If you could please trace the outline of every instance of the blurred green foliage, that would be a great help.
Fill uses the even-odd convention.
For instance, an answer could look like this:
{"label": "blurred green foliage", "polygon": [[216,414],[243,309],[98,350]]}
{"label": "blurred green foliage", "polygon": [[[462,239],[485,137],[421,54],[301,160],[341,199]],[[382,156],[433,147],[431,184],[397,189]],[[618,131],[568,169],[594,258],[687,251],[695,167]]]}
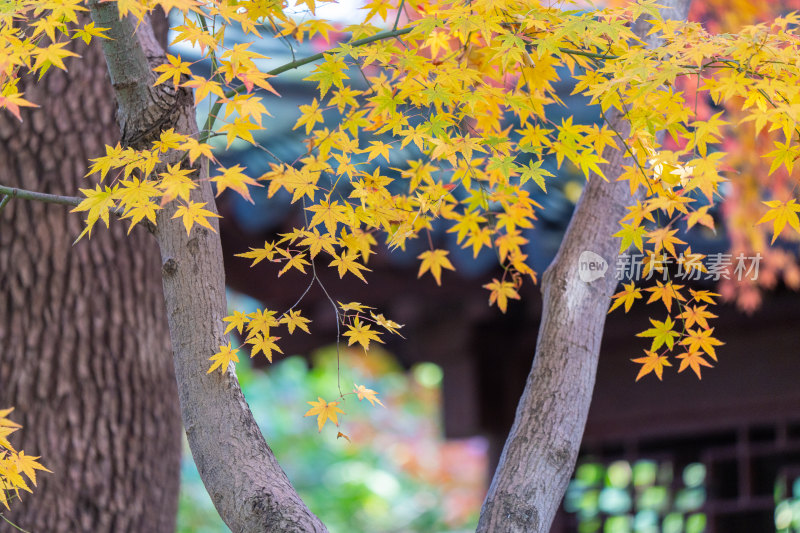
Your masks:
{"label": "blurred green foliage", "polygon": [[[335,346],[314,353],[310,369],[306,359],[296,356],[278,362],[266,371],[253,369],[247,360],[237,365],[237,371],[243,390],[257,421],[288,476],[306,503],[326,524],[331,532],[437,532],[474,530],[485,488],[486,446],[482,439],[451,442],[443,441],[439,422],[441,369],[429,363],[419,365],[406,374],[390,355],[376,348],[368,352],[342,349],[338,359]],[[228,531],[218,516],[202,484],[187,447],[185,447],[178,521],[178,533],[214,533]],[[339,376],[342,392],[352,391],[354,382],[377,390],[386,408],[375,406],[349,395],[341,406],[346,412],[338,429],[330,423],[318,434],[315,417],[304,418],[307,402],[321,396],[331,402],[339,392]],[[352,442],[337,437],[338,430],[348,435]]]}
{"label": "blurred green foliage", "polygon": [[706,516],[700,511],[705,501],[706,495],[704,484],[706,473],[705,466],[699,463],[688,464],[677,476],[671,463],[648,460],[639,460],[634,463],[622,460],[606,464],[585,459],[578,467],[566,493],[564,504],[565,510],[577,516],[579,533],[702,533],[706,528]]}
{"label": "blurred green foliage", "polygon": [[777,533],[800,533],[800,478],[795,478],[791,484],[788,495],[786,489],[786,477],[782,476],[776,483],[776,490],[775,527]]}

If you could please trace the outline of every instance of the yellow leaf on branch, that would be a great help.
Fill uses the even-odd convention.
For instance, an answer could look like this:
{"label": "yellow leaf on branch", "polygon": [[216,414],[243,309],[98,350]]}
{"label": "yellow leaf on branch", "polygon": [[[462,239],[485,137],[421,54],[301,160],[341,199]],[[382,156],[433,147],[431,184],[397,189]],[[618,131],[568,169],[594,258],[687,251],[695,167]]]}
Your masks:
{"label": "yellow leaf on branch", "polygon": [[442,269],[455,270],[455,268],[447,257],[450,252],[446,250],[437,249],[424,252],[416,258],[422,260],[418,274],[418,278],[428,271],[432,274],[436,281],[437,285],[441,286],[441,277]]}
{"label": "yellow leaf on branch", "polygon": [[195,223],[216,232],[207,218],[212,217],[220,218],[220,216],[210,211],[202,208],[207,203],[189,202],[188,204],[179,206],[174,214],[173,219],[181,217],[188,236],[192,228]]}
{"label": "yellow leaf on branch", "polygon": [[322,397],[318,397],[318,401],[312,401],[306,402],[313,407],[304,414],[305,417],[317,415],[318,428],[320,432],[328,420],[338,426],[339,424],[337,416],[337,413],[344,414],[344,411],[338,407],[339,402],[326,402]]}

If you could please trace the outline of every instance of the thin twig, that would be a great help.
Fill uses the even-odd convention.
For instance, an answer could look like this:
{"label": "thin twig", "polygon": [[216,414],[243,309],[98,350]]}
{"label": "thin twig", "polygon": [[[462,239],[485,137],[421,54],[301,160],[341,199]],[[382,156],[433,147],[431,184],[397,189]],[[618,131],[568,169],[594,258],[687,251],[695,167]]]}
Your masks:
{"label": "thin twig", "polygon": [[397,16],[393,26],[393,30],[396,30],[399,23],[402,12],[404,7],[405,1],[406,0],[401,0],[397,10]]}
{"label": "thin twig", "polygon": [[25,533],[30,533],[29,531],[22,528],[16,524],[12,522],[1,513],[0,514],[0,518],[13,527],[19,531]]}
{"label": "thin twig", "polygon": [[0,200],[0,212],[1,214],[6,205],[10,202],[12,196],[7,194],[3,196],[2,200]]}
{"label": "thin twig", "polygon": [[7,195],[0,203],[0,211],[12,198],[17,198],[25,200],[32,200],[47,203],[57,204],[77,207],[83,199],[76,197],[55,195],[37,192],[0,185],[0,194]]}

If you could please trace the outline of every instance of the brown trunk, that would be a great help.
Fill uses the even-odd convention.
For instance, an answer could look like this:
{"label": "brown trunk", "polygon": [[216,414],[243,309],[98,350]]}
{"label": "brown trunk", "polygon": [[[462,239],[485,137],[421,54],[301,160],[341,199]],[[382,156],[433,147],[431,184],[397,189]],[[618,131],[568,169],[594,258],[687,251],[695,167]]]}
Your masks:
{"label": "brown trunk", "polygon": [[[71,245],[82,229],[81,218],[62,206],[13,200],[0,215],[0,407],[16,406],[12,418],[24,426],[13,442],[28,453],[42,456],[42,463],[54,472],[38,476],[39,485],[33,495],[26,494],[5,516],[30,532],[174,532],[179,481],[180,419],[161,284],[158,248],[151,236],[140,230],[127,237],[122,223],[96,229],[91,240]],[[38,85],[27,79],[26,96],[43,107],[23,114],[23,124],[6,113],[0,114],[0,180],[3,184],[42,192],[75,195],[77,188],[90,186],[83,178],[89,158],[104,154],[103,145],[118,142],[113,93],[99,46],[75,49],[83,58],[68,62],[69,74],[52,68]]]}

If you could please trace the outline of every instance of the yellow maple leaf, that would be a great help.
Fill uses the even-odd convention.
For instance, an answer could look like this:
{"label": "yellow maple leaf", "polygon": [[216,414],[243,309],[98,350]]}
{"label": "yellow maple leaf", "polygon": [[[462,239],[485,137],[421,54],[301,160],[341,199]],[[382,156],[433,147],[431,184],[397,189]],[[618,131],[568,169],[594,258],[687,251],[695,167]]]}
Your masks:
{"label": "yellow maple leaf", "polygon": [[320,432],[328,420],[331,420],[334,424],[338,426],[339,422],[338,423],[337,413],[346,414],[342,409],[338,407],[339,402],[327,402],[322,398],[318,396],[318,401],[312,401],[306,402],[313,407],[305,413],[304,417],[312,416],[316,415],[319,431]]}
{"label": "yellow maple leaf", "polygon": [[253,263],[249,266],[254,266],[265,259],[272,261],[274,256],[277,252],[276,252],[274,243],[272,243],[265,241],[264,248],[252,248],[247,252],[235,254],[235,256],[249,259],[253,259]]}
{"label": "yellow maple leaf", "polygon": [[624,304],[626,313],[630,310],[635,300],[642,298],[641,290],[639,288],[635,288],[635,282],[631,282],[630,284],[623,284],[623,290],[613,295],[614,302],[607,313],[610,313],[619,306]]}
{"label": "yellow maple leaf", "polygon": [[144,201],[136,204],[127,206],[124,215],[120,218],[125,219],[130,218],[131,223],[127,232],[129,235],[134,226],[143,219],[147,218],[152,224],[156,225],[156,211],[161,209],[161,206],[150,201]]}
{"label": "yellow maple leaf", "polygon": [[20,114],[20,107],[40,107],[22,98],[23,93],[15,93],[17,94],[0,95],[0,109],[6,109],[10,112],[22,123],[22,118]]}
{"label": "yellow maple leaf", "polygon": [[15,466],[13,457],[16,453],[11,451],[12,459],[4,461],[8,464],[11,463],[9,468],[7,465],[3,470],[3,481],[6,486],[2,492],[9,489],[13,489],[17,494],[18,498],[18,490],[22,489],[28,492],[33,492],[27,485],[19,470]]}
{"label": "yellow maple leaf", "polygon": [[194,224],[196,223],[213,231],[216,232],[208,220],[208,217],[214,217],[219,218],[221,216],[203,208],[206,203],[190,202],[186,205],[180,205],[174,214],[173,219],[181,217],[188,236]]}
{"label": "yellow maple leaf", "polygon": [[441,50],[442,50],[446,53],[450,51],[450,46],[449,44],[452,37],[447,31],[439,30],[434,30],[429,35],[422,47],[429,47],[431,51],[431,57],[436,58]]}
{"label": "yellow maple leaf", "polygon": [[636,378],[637,381],[651,372],[655,372],[655,373],[659,380],[662,380],[663,367],[668,366],[672,366],[668,360],[666,355],[660,355],[654,351],[645,350],[647,357],[632,359],[633,362],[643,364]]}
{"label": "yellow maple leaf", "polygon": [[657,286],[645,290],[652,293],[647,302],[649,304],[658,300],[661,299],[667,309],[671,312],[671,307],[673,298],[678,301],[686,301],[685,297],[680,293],[680,289],[683,288],[683,285],[676,285],[669,281],[665,284],[657,280]]}
{"label": "yellow maple leaf", "polygon": [[283,249],[278,249],[279,252],[287,258],[286,265],[279,271],[278,276],[279,277],[292,268],[295,268],[305,275],[305,266],[311,264],[305,260],[305,252],[293,254]]}
{"label": "yellow maple leaf", "polygon": [[798,232],[800,233],[800,220],[797,214],[800,210],[800,206],[796,202],[794,198],[785,203],[777,200],[762,202],[770,208],[758,221],[756,225],[773,220],[773,235],[771,243],[774,243],[777,238],[785,227],[787,223]]}
{"label": "yellow maple leaf", "polygon": [[687,329],[696,323],[703,329],[709,329],[707,319],[714,318],[718,316],[706,310],[708,305],[698,306],[694,305],[690,306],[687,305],[683,308],[683,312],[677,317],[684,320],[684,325]]}
{"label": "yellow maple leaf", "polygon": [[678,370],[679,373],[689,367],[693,370],[699,379],[702,379],[700,366],[711,367],[713,366],[703,358],[701,352],[689,350],[690,351],[677,355],[677,359],[682,360]]}
{"label": "yellow maple leaf", "polygon": [[238,348],[233,349],[230,342],[226,345],[219,345],[219,352],[216,353],[209,358],[213,363],[207,372],[208,375],[218,368],[224,373],[232,370],[231,363],[239,363],[238,354]]}
{"label": "yellow maple leaf", "polygon": [[308,246],[308,250],[311,257],[312,258],[316,257],[323,249],[332,256],[336,256],[334,245],[337,244],[337,240],[332,234],[328,233],[321,235],[317,228],[312,228],[312,231],[306,231],[303,233],[303,237],[299,244],[303,246]]}
{"label": "yellow maple leaf", "polygon": [[5,417],[12,412],[14,408],[8,408],[0,411],[0,447],[2,447],[13,452],[14,449],[6,437],[18,430],[21,426]]}
{"label": "yellow maple leaf", "polygon": [[293,129],[297,129],[305,124],[305,133],[308,134],[312,131],[316,122],[323,122],[322,110],[319,107],[319,103],[315,97],[310,105],[301,105],[299,108],[301,115],[297,121]]}
{"label": "yellow maple leaf", "polygon": [[107,186],[102,188],[97,184],[94,190],[88,189],[79,189],[86,197],[70,212],[77,212],[88,211],[86,222],[86,227],[78,237],[75,242],[79,241],[84,235],[91,236],[91,231],[97,220],[101,220],[109,227],[109,212],[115,205],[115,196],[118,186],[116,185],[111,188]]}
{"label": "yellow maple leaf", "polygon": [[223,318],[223,322],[227,322],[228,324],[224,332],[226,335],[235,328],[239,334],[242,334],[244,326],[249,322],[248,314],[238,311],[234,311],[232,315]]}
{"label": "yellow maple leaf", "polygon": [[505,313],[507,309],[507,303],[509,298],[518,300],[521,299],[513,282],[505,281],[501,281],[495,278],[491,283],[483,285],[484,288],[490,291],[489,306],[496,302],[501,312]]}
{"label": "yellow maple leaf", "polygon": [[195,170],[191,168],[185,169],[181,168],[180,164],[167,165],[167,171],[159,174],[161,180],[157,187],[163,191],[161,203],[162,206],[178,197],[186,201],[190,201],[190,192],[198,186],[196,184],[189,175]]}
{"label": "yellow maple leaf", "polygon": [[707,227],[716,233],[714,222],[712,215],[708,213],[708,209],[712,206],[707,205],[701,207],[698,209],[691,212],[687,218],[687,229],[691,229],[696,224],[700,224]]}
{"label": "yellow maple leaf", "polygon": [[67,68],[62,60],[67,57],[77,57],[79,55],[63,48],[70,42],[66,41],[65,42],[55,43],[43,48],[36,49],[36,60],[33,66],[33,70],[40,69],[40,78],[48,69],[52,65],[66,72]]}
{"label": "yellow maple leaf", "polygon": [[190,164],[193,165],[198,157],[203,156],[212,161],[216,161],[213,155],[211,145],[205,143],[201,143],[196,139],[189,137],[181,144],[180,149],[186,151],[189,157]]}
{"label": "yellow maple leaf", "polygon": [[24,451],[19,451],[12,459],[18,471],[24,473],[36,487],[37,484],[35,470],[41,470],[49,473],[53,472],[43,466],[38,462],[39,456],[26,456]]}
{"label": "yellow maple leaf", "polygon": [[307,333],[311,333],[307,325],[312,321],[302,316],[300,310],[291,310],[281,318],[280,322],[286,324],[290,335],[294,332],[295,328],[299,328]]}
{"label": "yellow maple leaf", "polygon": [[92,37],[98,37],[101,39],[109,39],[108,35],[104,34],[103,32],[107,31],[111,28],[101,28],[94,25],[94,21],[89,23],[80,28],[76,28],[74,33],[72,35],[72,39],[83,39],[84,43],[88,44],[92,41]]}
{"label": "yellow maple leaf", "polygon": [[391,1],[392,0],[373,0],[365,4],[361,9],[369,9],[368,14],[364,17],[365,22],[370,20],[376,13],[385,21],[388,15],[389,10],[395,7]]}
{"label": "yellow maple leaf", "polygon": [[275,318],[276,312],[265,309],[263,310],[257,310],[248,314],[249,321],[247,325],[248,339],[258,333],[269,336],[270,328],[278,326],[281,323]]}
{"label": "yellow maple leaf", "polygon": [[171,78],[173,85],[178,86],[182,74],[191,75],[190,66],[191,68],[192,63],[182,61],[180,55],[176,56],[171,54],[167,54],[167,63],[159,65],[152,70],[156,72],[162,73],[153,85],[158,85],[165,82]]}
{"label": "yellow maple leaf", "polygon": [[689,290],[692,297],[697,303],[704,302],[715,305],[714,297],[720,297],[721,295],[717,293],[713,293],[707,290],[695,290],[690,288]]}
{"label": "yellow maple leaf", "polygon": [[370,311],[370,317],[374,320],[376,324],[384,328],[390,332],[404,338],[402,334],[397,330],[405,326],[385,318],[383,314],[376,314]]}
{"label": "yellow maple leaf", "polygon": [[677,244],[685,244],[687,243],[675,237],[675,233],[677,233],[678,229],[671,230],[667,227],[656,229],[647,233],[648,238],[647,242],[655,244],[654,245],[653,253],[657,253],[663,249],[669,252],[673,256],[677,256],[676,251],[674,246]]}
{"label": "yellow maple leaf", "polygon": [[651,319],[649,319],[651,323],[654,327],[636,335],[640,337],[652,337],[653,339],[651,349],[653,352],[665,344],[670,350],[673,348],[675,338],[679,336],[679,333],[673,330],[675,324],[671,317],[668,316],[663,322]]}
{"label": "yellow maple leaf", "polygon": [[425,272],[430,271],[436,281],[437,285],[441,286],[441,276],[442,268],[450,270],[456,270],[447,257],[449,251],[438,249],[422,252],[417,258],[422,260],[418,274],[419,279]]}
{"label": "yellow maple leaf", "polygon": [[372,340],[380,343],[384,342],[380,339],[380,334],[376,331],[371,329],[371,325],[362,323],[358,317],[354,318],[352,325],[347,325],[348,331],[342,335],[348,337],[348,346],[350,346],[357,342],[362,346],[365,351],[369,351],[369,345]]}
{"label": "yellow maple leaf", "polygon": [[9,414],[14,411],[14,407],[4,409],[0,410],[0,427],[20,428],[21,426],[7,418]]}
{"label": "yellow maple leaf", "polygon": [[370,147],[362,149],[361,153],[369,154],[367,159],[367,163],[379,155],[385,159],[387,163],[390,162],[389,153],[392,145],[378,141],[370,141]]}
{"label": "yellow maple leaf", "polygon": [[257,334],[255,334],[246,341],[248,343],[252,345],[250,357],[252,358],[260,352],[264,353],[270,363],[273,361],[272,352],[275,351],[282,354],[282,350],[275,344],[275,341],[280,340],[280,337]]}
{"label": "yellow maple leaf", "polygon": [[[346,73],[348,68],[343,59],[330,55],[326,55],[324,62],[315,66],[314,72],[303,80],[313,81],[317,81],[320,92],[320,96],[324,97],[330,88],[334,86],[340,89],[344,89],[344,85],[343,81],[349,79]],[[328,29],[323,26],[319,26],[327,33]]]}
{"label": "yellow maple leaf", "polygon": [[251,131],[260,129],[258,125],[250,121],[249,117],[242,117],[240,116],[235,118],[233,122],[224,125],[219,128],[219,131],[226,133],[227,148],[229,148],[236,138],[239,138],[247,141],[253,144],[256,144]]}
{"label": "yellow maple leaf", "polygon": [[638,224],[629,224],[621,223],[622,229],[615,233],[612,237],[619,237],[622,239],[620,247],[620,253],[626,251],[633,243],[641,253],[643,250],[643,245],[642,238],[647,232],[645,228]]}
{"label": "yellow maple leaf", "polygon": [[372,405],[378,404],[383,406],[382,402],[377,398],[377,392],[371,389],[366,388],[364,385],[358,385],[354,383],[354,387],[353,391],[357,396],[360,402],[361,401],[366,398]]}
{"label": "yellow maple leaf", "polygon": [[698,327],[696,330],[688,329],[687,336],[679,343],[682,345],[688,345],[688,352],[702,351],[709,355],[716,362],[717,358],[714,347],[724,345],[724,343],[711,336],[715,328],[702,329]]}
{"label": "yellow maple leaf", "polygon": [[116,168],[124,163],[126,150],[122,148],[121,144],[118,142],[115,146],[105,145],[106,155],[101,157],[89,160],[93,163],[85,177],[87,177],[97,172],[100,172],[100,181],[102,182],[106,177],[108,173],[112,168]]}
{"label": "yellow maple leaf", "polygon": [[337,301],[337,303],[344,312],[351,311],[358,312],[356,313],[361,313],[365,312],[365,309],[372,309],[374,308],[364,305],[357,302],[352,302],[344,304]]}
{"label": "yellow maple leaf", "polygon": [[336,234],[337,226],[339,222],[347,224],[348,220],[348,207],[340,204],[336,201],[330,202],[326,199],[305,209],[314,214],[308,224],[309,228],[316,226],[322,222],[329,234]]}
{"label": "yellow maple leaf", "polygon": [[229,168],[219,167],[221,174],[213,177],[209,180],[216,184],[217,188],[217,197],[228,188],[237,192],[246,200],[253,204],[255,204],[249,192],[248,186],[264,187],[264,186],[242,172],[246,169],[238,164]]}
{"label": "yellow maple leaf", "polygon": [[220,98],[224,98],[224,92],[221,85],[217,82],[203,77],[194,75],[192,79],[183,83],[182,86],[194,88],[195,107],[205,98],[210,94],[214,94]]}
{"label": "yellow maple leaf", "polygon": [[344,252],[340,255],[334,254],[334,259],[329,266],[336,266],[341,280],[345,272],[351,272],[367,284],[367,281],[360,270],[371,271],[370,269],[359,263],[355,260],[358,256],[358,252]]}

